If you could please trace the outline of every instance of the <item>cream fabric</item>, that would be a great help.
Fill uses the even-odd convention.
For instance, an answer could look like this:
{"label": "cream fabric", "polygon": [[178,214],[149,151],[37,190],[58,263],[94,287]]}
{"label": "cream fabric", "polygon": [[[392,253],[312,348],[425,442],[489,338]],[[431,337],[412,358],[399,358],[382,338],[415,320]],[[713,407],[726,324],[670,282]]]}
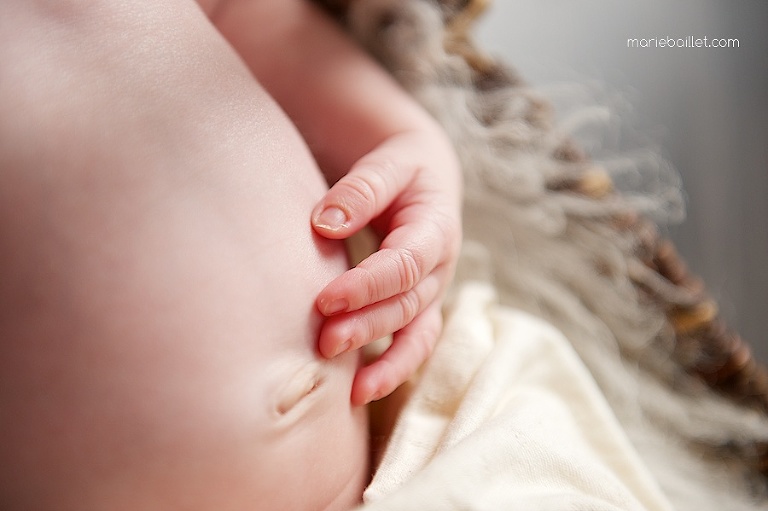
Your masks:
{"label": "cream fabric", "polygon": [[533,316],[498,304],[491,285],[471,281],[460,288],[449,311],[443,337],[396,423],[383,458],[364,497],[366,503],[360,511],[455,510],[670,510],[671,506],[632,448],[588,371],[559,331]]}

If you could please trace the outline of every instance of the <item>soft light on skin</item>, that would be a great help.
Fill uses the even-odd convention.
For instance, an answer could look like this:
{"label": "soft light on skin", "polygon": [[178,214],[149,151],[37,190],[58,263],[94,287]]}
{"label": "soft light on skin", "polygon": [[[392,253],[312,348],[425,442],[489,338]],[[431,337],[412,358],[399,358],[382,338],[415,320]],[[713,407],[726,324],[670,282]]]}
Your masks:
{"label": "soft light on skin", "polygon": [[[322,287],[348,267],[343,245],[314,235],[308,218],[327,186],[297,132],[196,7],[186,2],[112,1],[50,12],[26,0],[10,0],[0,22],[0,55],[5,79],[0,80],[0,173],[0,245],[13,248],[0,251],[0,506],[4,510],[83,510],[253,509],[344,510],[358,503],[367,474],[368,443],[365,410],[350,404],[350,389],[359,361],[356,352],[328,361],[315,348],[322,319],[313,302]],[[292,379],[298,374],[305,378],[297,388]]]}

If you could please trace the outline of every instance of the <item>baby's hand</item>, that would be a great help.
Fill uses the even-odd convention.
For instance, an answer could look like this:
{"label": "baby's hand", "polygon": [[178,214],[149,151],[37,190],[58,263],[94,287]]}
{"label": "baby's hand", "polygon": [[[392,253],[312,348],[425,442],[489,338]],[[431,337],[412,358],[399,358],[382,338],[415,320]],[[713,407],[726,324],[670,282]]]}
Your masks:
{"label": "baby's hand", "polygon": [[401,133],[388,139],[358,161],[347,174],[334,185],[313,212],[312,223],[317,233],[328,238],[344,240],[370,223],[383,239],[379,250],[330,283],[318,296],[317,305],[321,313],[328,317],[321,331],[318,348],[323,356],[331,358],[345,351],[357,349],[394,332],[392,345],[376,361],[358,371],[352,389],[352,403],[361,405],[388,395],[411,376],[431,353],[442,328],[441,304],[448,285],[453,276],[461,239],[460,200],[461,184],[459,167],[454,153],[446,137],[438,128],[425,130]]}

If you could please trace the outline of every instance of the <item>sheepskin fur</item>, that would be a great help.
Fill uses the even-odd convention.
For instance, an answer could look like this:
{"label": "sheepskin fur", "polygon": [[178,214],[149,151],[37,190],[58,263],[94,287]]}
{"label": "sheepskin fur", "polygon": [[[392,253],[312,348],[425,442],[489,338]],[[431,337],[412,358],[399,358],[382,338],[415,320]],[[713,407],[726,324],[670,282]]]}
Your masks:
{"label": "sheepskin fur", "polygon": [[593,105],[585,105],[564,121],[556,122],[549,102],[507,68],[468,50],[467,41],[454,32],[468,1],[359,0],[342,9],[347,28],[443,126],[453,140],[463,166],[465,185],[464,220],[465,243],[456,281],[477,277],[493,283],[503,302],[539,316],[562,330],[591,372],[629,436],[673,504],[680,510],[743,510],[768,509],[766,477],[760,471],[768,439],[768,417],[760,407],[748,407],[715,391],[688,370],[691,355],[680,342],[670,319],[670,307],[687,302],[696,291],[673,286],[648,267],[649,246],[659,238],[653,223],[641,219],[659,212],[675,211],[679,204],[674,176],[668,173],[654,193],[612,190],[619,177],[608,178],[616,168],[600,167],[582,153],[573,134],[595,119]]}

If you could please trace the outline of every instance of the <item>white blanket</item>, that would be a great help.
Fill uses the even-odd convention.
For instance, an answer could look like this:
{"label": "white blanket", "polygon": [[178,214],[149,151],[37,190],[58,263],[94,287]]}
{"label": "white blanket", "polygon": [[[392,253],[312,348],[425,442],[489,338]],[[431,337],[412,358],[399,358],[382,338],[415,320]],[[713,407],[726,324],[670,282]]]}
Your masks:
{"label": "white blanket", "polygon": [[498,304],[492,286],[472,281],[460,287],[449,312],[443,337],[399,416],[360,511],[455,510],[670,510],[670,505],[625,436],[588,371],[559,331],[531,315]]}

